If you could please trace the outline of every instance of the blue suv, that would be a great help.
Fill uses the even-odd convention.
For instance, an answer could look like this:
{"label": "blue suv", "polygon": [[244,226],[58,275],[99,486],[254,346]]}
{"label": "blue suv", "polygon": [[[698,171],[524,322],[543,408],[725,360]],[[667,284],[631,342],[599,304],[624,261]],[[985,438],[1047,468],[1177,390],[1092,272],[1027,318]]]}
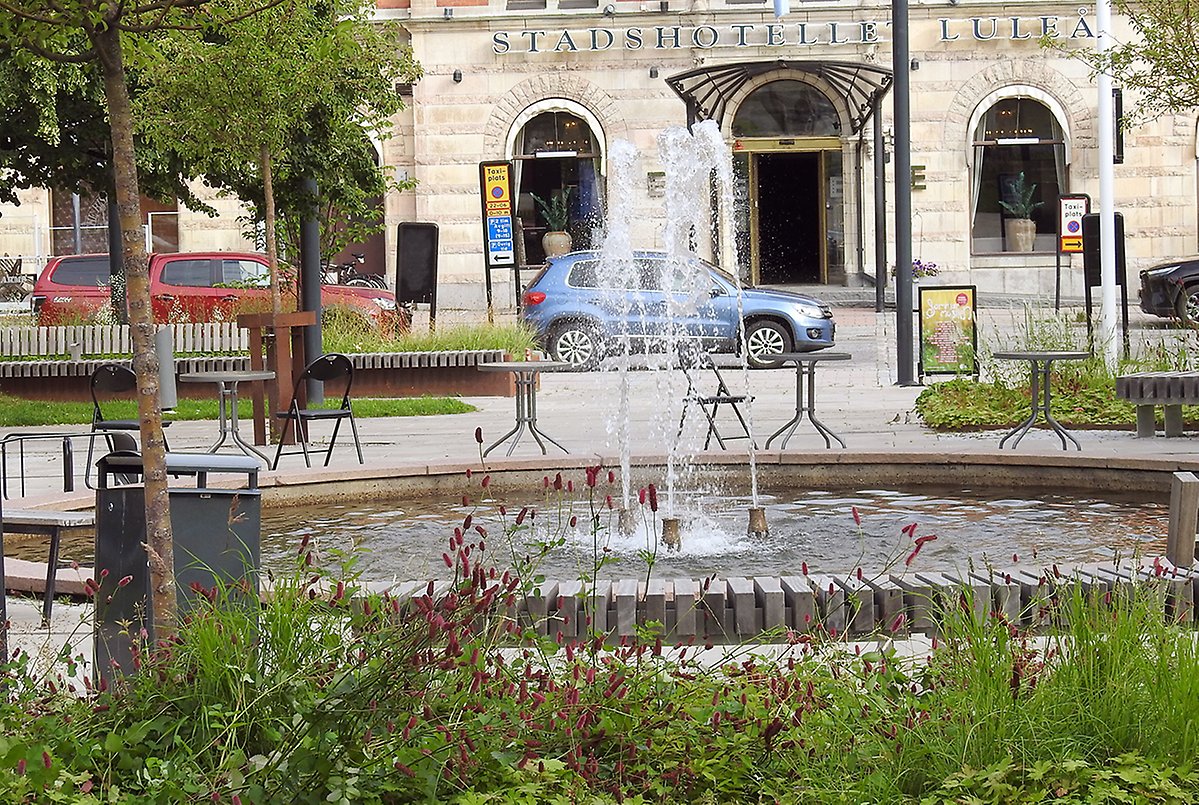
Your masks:
{"label": "blue suv", "polygon": [[[633,350],[650,350],[670,333],[699,340],[709,352],[739,352],[738,301],[736,283],[728,274],[692,255],[680,261],[664,252],[635,252],[632,260],[602,262],[600,252],[586,251],[552,257],[527,286],[522,297],[521,316],[534,330],[551,357],[582,369],[593,368],[627,336]],[[790,292],[746,287],[742,289],[741,304],[749,366],[772,369],[780,364],[772,355],[822,349],[834,345],[834,317],[828,305],[814,297]]]}

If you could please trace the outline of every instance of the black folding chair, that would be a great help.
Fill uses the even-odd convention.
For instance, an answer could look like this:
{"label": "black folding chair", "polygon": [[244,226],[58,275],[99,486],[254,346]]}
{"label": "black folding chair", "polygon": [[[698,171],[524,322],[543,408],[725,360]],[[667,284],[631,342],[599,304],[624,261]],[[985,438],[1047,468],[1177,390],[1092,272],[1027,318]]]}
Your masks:
{"label": "black folding chair", "polygon": [[[129,449],[129,439],[119,439],[118,432],[140,431],[140,419],[115,419],[105,416],[102,405],[115,399],[129,399],[137,387],[137,377],[131,368],[118,364],[103,364],[93,371],[90,380],[90,392],[93,405],[93,414],[85,472],[85,484],[91,489],[90,474],[93,463],[95,441],[99,436],[105,438],[110,452],[119,449]],[[164,428],[172,423],[168,420],[163,420],[162,424]]]}
{"label": "black folding chair", "polygon": [[[680,366],[688,382],[678,432],[681,436],[689,410],[693,405],[702,411],[709,424],[703,449],[708,449],[713,436],[722,450],[727,449],[725,441],[751,438],[748,424],[739,406],[754,399],[746,394],[733,394],[710,355],[697,349],[685,348],[680,350]],[[719,411],[722,404],[731,409],[740,425],[743,435],[726,436],[720,433],[717,422]],[[708,394],[701,391],[702,377],[710,373],[716,384],[714,392]]]}
{"label": "black folding chair", "polygon": [[[328,466],[343,418],[349,420],[359,463],[365,463],[350,402],[353,374],[353,364],[345,354],[331,353],[321,356],[307,365],[297,379],[289,408],[285,411],[274,413],[275,417],[286,421],[271,469],[277,468],[290,427],[302,449],[298,451],[286,451],[289,455],[303,453],[307,467],[311,467],[309,445],[309,423],[314,420],[331,420],[335,422],[326,452],[324,466]],[[344,379],[344,390],[340,407],[325,409],[301,408],[299,402],[308,379],[326,382]]]}

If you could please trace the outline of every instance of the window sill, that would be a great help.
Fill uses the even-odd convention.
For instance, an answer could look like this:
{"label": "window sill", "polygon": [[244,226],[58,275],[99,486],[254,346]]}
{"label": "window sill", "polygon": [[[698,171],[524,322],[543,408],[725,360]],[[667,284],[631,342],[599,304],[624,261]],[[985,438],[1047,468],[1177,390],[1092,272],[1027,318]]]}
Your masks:
{"label": "window sill", "polygon": [[[975,269],[1047,268],[1057,266],[1057,257],[1055,252],[1007,252],[1001,253],[973,254],[970,259],[970,268]],[[1063,265],[1070,265],[1069,255],[1064,255]]]}

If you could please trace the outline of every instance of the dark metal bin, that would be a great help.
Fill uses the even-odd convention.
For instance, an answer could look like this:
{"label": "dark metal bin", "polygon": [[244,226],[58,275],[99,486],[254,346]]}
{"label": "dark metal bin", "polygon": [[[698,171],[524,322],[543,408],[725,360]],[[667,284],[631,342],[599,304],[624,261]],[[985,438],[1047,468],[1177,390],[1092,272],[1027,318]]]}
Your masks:
{"label": "dark metal bin", "polygon": [[[195,606],[199,596],[221,589],[228,599],[258,606],[261,527],[260,518],[259,462],[251,457],[209,454],[167,453],[167,472],[170,477],[196,477],[196,486],[171,487],[168,492],[173,536],[177,599],[181,617]],[[101,458],[97,465],[95,548],[95,578],[100,587],[95,597],[94,637],[97,678],[132,672],[132,639],[144,643],[155,640],[147,550],[144,484],[128,482],[140,479],[144,471],[140,454],[117,451]],[[210,488],[207,481],[211,474],[246,474],[247,487],[238,489]]]}

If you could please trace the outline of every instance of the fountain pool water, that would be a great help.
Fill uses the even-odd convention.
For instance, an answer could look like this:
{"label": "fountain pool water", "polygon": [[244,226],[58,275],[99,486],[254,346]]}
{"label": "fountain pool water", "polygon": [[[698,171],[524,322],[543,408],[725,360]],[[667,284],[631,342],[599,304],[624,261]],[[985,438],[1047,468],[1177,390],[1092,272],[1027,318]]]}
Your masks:
{"label": "fountain pool water", "polygon": [[[667,578],[740,575],[797,575],[805,563],[815,570],[847,572],[860,565],[867,574],[904,559],[913,544],[902,528],[916,522],[916,535],[937,534],[938,540],[927,543],[913,566],[925,570],[981,569],[988,563],[1007,568],[1013,564],[1068,565],[1160,550],[1168,519],[1167,506],[1144,502],[1144,497],[1089,499],[1073,494],[1030,496],[1028,491],[925,488],[914,492],[876,489],[832,491],[778,490],[761,498],[770,510],[771,528],[768,536],[747,536],[743,520],[749,499],[742,495],[702,494],[681,516],[685,529],[681,551],[658,551],[654,575]],[[629,578],[645,574],[645,564],[639,553],[653,546],[650,511],[645,508],[641,529],[631,534],[620,534],[601,497],[600,530],[592,530],[585,499],[557,508],[541,499],[507,500],[508,525],[523,503],[537,507],[536,528],[522,531],[511,546],[499,513],[499,499],[470,507],[427,499],[285,508],[263,512],[263,563],[278,572],[288,568],[304,535],[316,541],[326,563],[335,551],[355,552],[363,575],[372,580],[443,578],[448,572],[441,556],[453,531],[467,514],[487,531],[489,561],[503,568],[511,565],[513,555],[535,554],[537,541],[559,542],[539,565],[538,572],[555,579],[590,578],[597,549],[611,558],[597,578]],[[861,519],[860,529],[853,518],[855,508]],[[573,513],[579,525],[567,525]]]}

